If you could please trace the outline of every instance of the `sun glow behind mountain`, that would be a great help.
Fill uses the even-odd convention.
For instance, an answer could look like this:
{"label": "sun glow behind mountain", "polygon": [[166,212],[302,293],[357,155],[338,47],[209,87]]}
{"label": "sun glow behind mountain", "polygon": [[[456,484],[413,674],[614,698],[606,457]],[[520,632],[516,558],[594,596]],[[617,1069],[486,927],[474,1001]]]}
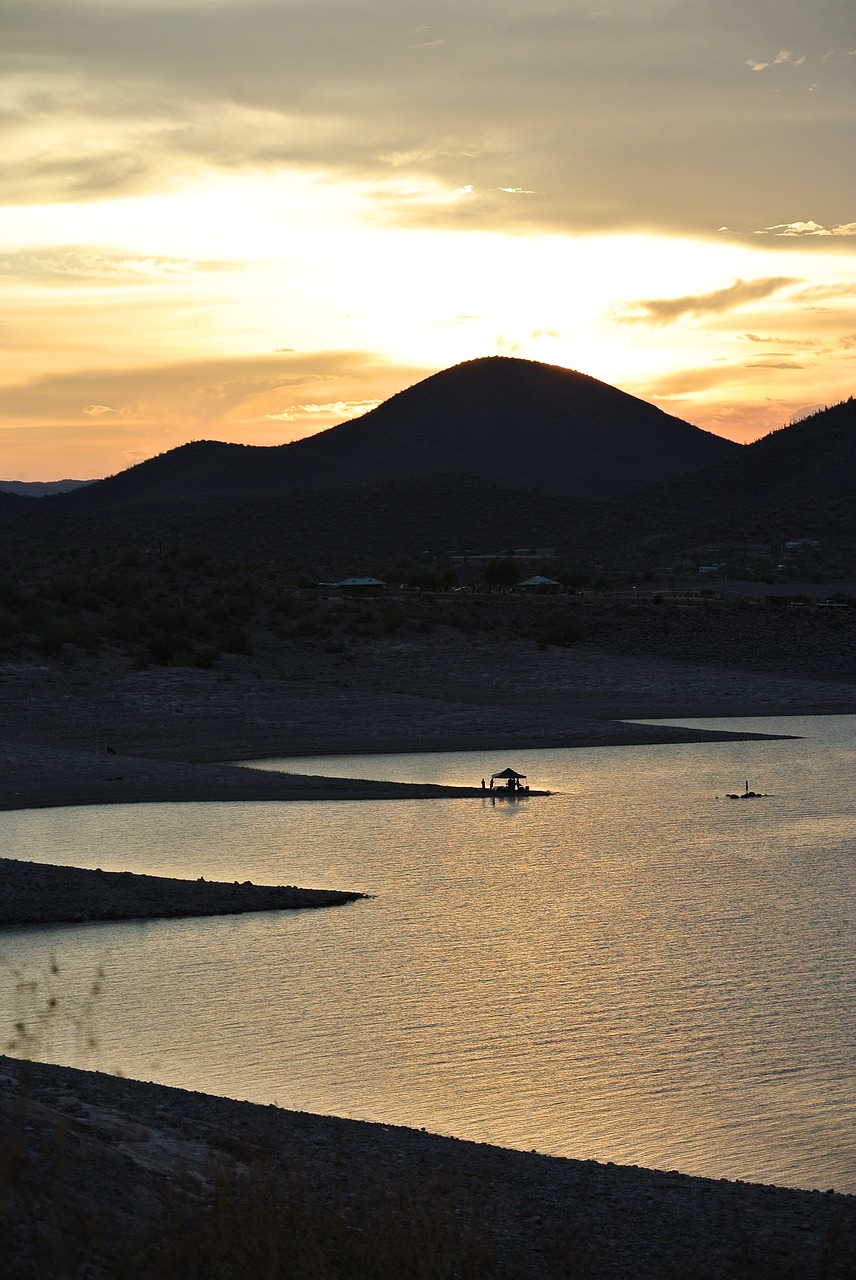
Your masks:
{"label": "sun glow behind mountain", "polygon": [[[580,370],[730,439],[753,439],[812,406],[851,394],[856,346],[856,228],[845,188],[851,170],[834,162],[853,110],[844,92],[854,55],[831,19],[822,50],[807,19],[790,22],[806,51],[783,49],[776,25],[748,12],[725,39],[695,5],[671,5],[671,27],[656,3],[609,6],[597,15],[582,5],[497,7],[494,25],[478,22],[479,5],[436,6],[432,30],[409,28],[397,9],[380,0],[357,21],[329,0],[315,6],[122,0],[106,25],[95,2],[69,0],[50,12],[39,1],[11,7],[9,47],[20,51],[6,88],[5,206],[0,207],[0,285],[4,298],[5,371],[0,377],[0,475],[28,479],[107,474],[194,437],[279,444],[353,417],[438,369],[487,354],[516,355]],[[352,54],[326,36],[335,18],[352,30]],[[721,106],[718,137],[693,74]],[[603,115],[580,114],[583,79]],[[659,76],[663,58],[684,86],[680,94]],[[771,168],[789,157],[791,195]],[[741,130],[764,135],[766,150],[743,142]],[[554,120],[573,106],[563,133]]]}

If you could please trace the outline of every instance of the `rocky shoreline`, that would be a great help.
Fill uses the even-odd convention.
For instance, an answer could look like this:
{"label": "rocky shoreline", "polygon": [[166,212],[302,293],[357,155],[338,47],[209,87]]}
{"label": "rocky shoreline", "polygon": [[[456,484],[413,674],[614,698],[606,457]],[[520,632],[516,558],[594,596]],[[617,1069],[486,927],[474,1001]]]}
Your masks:
{"label": "rocky shoreline", "polygon": [[110,872],[32,863],[0,858],[0,927],[143,919],[165,919],[328,907],[356,901],[366,895],[355,892],[258,885],[248,882],[228,884],[201,879],[193,881],[125,872]]}
{"label": "rocky shoreline", "polygon": [[[9,1276],[169,1277],[186,1275],[257,1276],[556,1277],[606,1280],[694,1278],[845,1280],[856,1268],[856,1197],[691,1177],[679,1173],[557,1158],[483,1145],[391,1126],[298,1113],[60,1067],[0,1058],[0,1124],[6,1168],[14,1158],[12,1182],[4,1181],[1,1257]],[[44,1176],[63,1166],[75,1175]]]}

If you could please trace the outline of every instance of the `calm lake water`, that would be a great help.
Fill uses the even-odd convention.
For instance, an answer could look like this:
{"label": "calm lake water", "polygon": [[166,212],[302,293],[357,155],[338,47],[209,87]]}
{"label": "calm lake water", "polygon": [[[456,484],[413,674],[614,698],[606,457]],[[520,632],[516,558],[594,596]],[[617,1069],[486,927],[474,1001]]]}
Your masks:
{"label": "calm lake water", "polygon": [[[202,920],[6,930],[0,939],[0,1042],[21,1016],[39,1038],[38,1057],[286,1107],[398,1123],[543,1152],[798,1186],[856,1192],[854,914],[856,716],[693,722],[803,736],[794,740],[566,750],[297,759],[264,764],[294,771],[471,784],[510,764],[556,795],[513,802],[486,799],[374,802],[129,805],[0,814],[0,847],[4,856],[111,870],[357,889],[376,896],[344,908]],[[737,803],[723,798],[746,782],[767,798]],[[56,1014],[39,1022],[50,990],[59,996]],[[89,998],[99,967],[106,973],[100,995]]]}

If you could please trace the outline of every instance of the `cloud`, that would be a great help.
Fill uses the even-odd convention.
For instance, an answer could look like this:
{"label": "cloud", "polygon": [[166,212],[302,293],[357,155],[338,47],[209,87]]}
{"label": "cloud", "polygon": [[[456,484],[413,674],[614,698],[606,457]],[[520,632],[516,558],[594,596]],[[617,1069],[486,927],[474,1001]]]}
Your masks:
{"label": "cloud", "polygon": [[778,361],[756,361],[747,367],[755,369],[801,370],[809,367],[804,364],[787,360],[782,360]]}
{"label": "cloud", "polygon": [[617,318],[628,322],[644,321],[663,325],[672,323],[686,314],[698,316],[720,314],[763,299],[799,281],[788,277],[771,277],[750,281],[738,280],[729,287],[701,295],[690,295],[678,298],[638,300],[628,305],[635,310]]}
{"label": "cloud", "polygon": [[[424,185],[495,193],[513,179],[526,201],[472,199],[438,208],[403,198],[400,217],[429,224],[576,231],[659,228],[709,234],[718,226],[773,227],[780,209],[813,200],[826,225],[842,224],[852,203],[851,159],[854,109],[848,98],[849,59],[823,54],[850,48],[848,4],[829,0],[820,47],[810,6],[787,0],[787,23],[778,6],[722,5],[721,0],[616,0],[599,12],[581,0],[549,5],[473,0],[433,0],[428,30],[408,24],[399,0],[313,0],[313,4],[260,0],[144,4],[78,0],[6,0],[0,13],[0,187],[6,201],[80,201],[174,188],[208,171],[253,173],[291,167],[368,184],[382,183],[393,164],[408,187]],[[759,78],[766,88],[775,69],[784,97],[759,110]],[[746,75],[738,49],[768,51],[749,62],[770,67],[765,76]],[[800,72],[803,56],[823,93],[807,95]],[[789,49],[780,47],[786,25]]]}
{"label": "cloud", "polygon": [[736,336],[740,339],[760,344],[773,344],[781,346],[814,348],[820,345],[817,340],[805,338],[781,338],[773,336],[763,336],[752,333],[745,333]]}
{"label": "cloud", "polygon": [[337,422],[360,416],[377,407],[382,401],[375,399],[353,401],[313,402],[293,404],[283,411],[263,414],[265,420],[274,420],[292,422],[321,415],[327,418],[334,418]]}
{"label": "cloud", "polygon": [[856,295],[856,279],[849,282],[838,282],[834,284],[822,284],[809,286],[793,294],[793,301],[809,301],[826,300],[836,298],[848,298]]}
{"label": "cloud", "polygon": [[236,264],[223,262],[198,262],[184,259],[116,253],[108,249],[57,246],[50,249],[23,249],[0,254],[0,277],[25,281],[31,284],[45,283],[53,286],[64,283],[77,287],[87,283],[99,284],[156,281],[171,277],[188,277],[198,271],[222,271],[235,269]]}
{"label": "cloud", "polygon": [[[347,416],[355,405],[373,406],[378,400],[425,376],[425,370],[391,364],[368,352],[332,351],[190,361],[128,369],[96,369],[25,380],[4,390],[5,420],[22,424],[70,425],[88,420],[115,421],[117,431],[133,433],[139,428],[161,427],[175,444],[202,434],[217,438],[252,437],[254,430],[269,438],[268,423],[316,418],[304,431],[281,433],[280,440],[319,430]],[[306,391],[323,385],[324,397],[313,401]]]}
{"label": "cloud", "polygon": [[796,221],[792,223],[771,226],[755,231],[755,235],[771,235],[787,237],[842,236],[848,237],[856,235],[856,222],[835,225],[828,228],[814,221]]}

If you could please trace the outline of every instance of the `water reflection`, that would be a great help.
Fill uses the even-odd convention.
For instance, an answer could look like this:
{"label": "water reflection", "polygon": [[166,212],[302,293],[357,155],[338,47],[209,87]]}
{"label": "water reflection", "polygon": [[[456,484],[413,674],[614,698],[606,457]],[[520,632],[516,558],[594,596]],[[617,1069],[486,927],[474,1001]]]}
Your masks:
{"label": "water reflection", "polygon": [[[85,1062],[71,1029],[56,1019],[44,1056],[281,1105],[416,1125],[526,1148],[712,1174],[856,1191],[851,1139],[854,1114],[852,900],[854,835],[853,716],[800,721],[803,740],[514,753],[514,765],[558,795],[512,803],[475,800],[124,806],[0,815],[6,855],[113,869],[353,888],[377,895],[337,911],[12,931],[3,936],[0,952],[20,970],[41,973],[51,952],[61,961],[60,1007],[72,1008],[101,962],[108,976],[95,1010],[96,1052]],[[473,782],[506,760],[466,754],[345,759],[341,767],[352,775]],[[715,798],[746,775],[775,795],[756,805],[735,805]],[[0,998],[3,1026],[14,1021],[15,999],[7,989]],[[329,774],[339,767],[318,759],[287,767]]]}

